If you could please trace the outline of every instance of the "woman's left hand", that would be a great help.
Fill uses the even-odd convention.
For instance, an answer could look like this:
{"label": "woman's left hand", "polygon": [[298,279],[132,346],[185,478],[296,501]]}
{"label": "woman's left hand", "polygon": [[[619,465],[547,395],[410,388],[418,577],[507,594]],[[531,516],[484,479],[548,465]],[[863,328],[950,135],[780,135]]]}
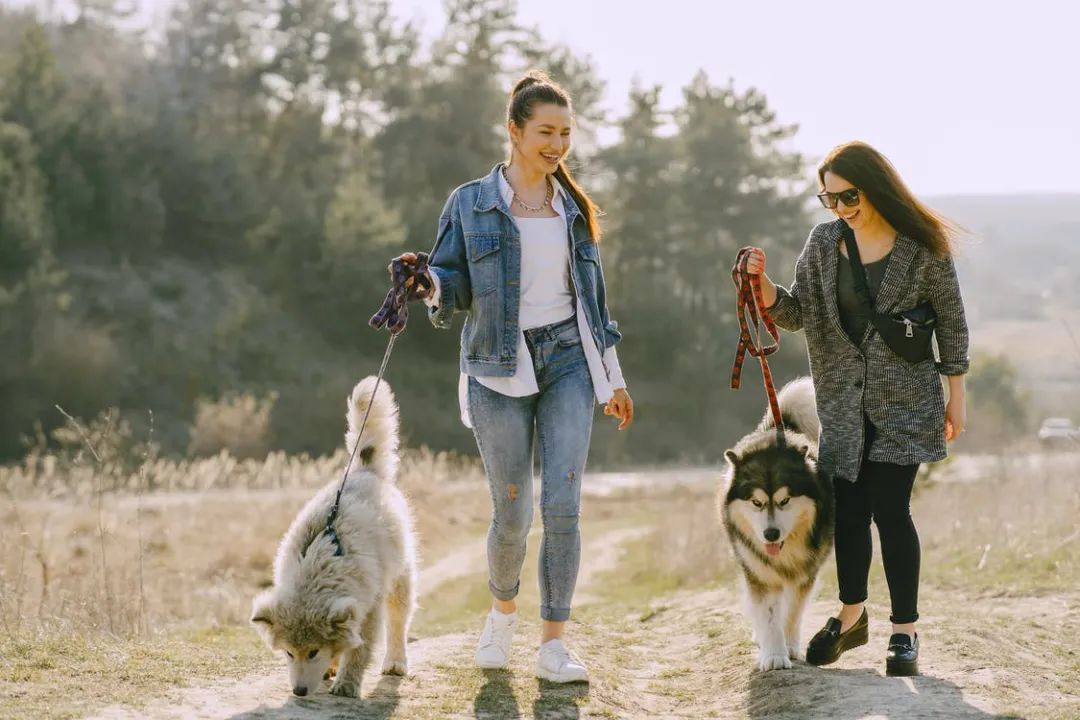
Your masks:
{"label": "woman's left hand", "polygon": [[619,388],[614,391],[614,395],[605,406],[604,410],[604,414],[618,417],[621,420],[618,426],[618,430],[623,430],[631,424],[634,418],[634,409],[633,402],[629,394],[625,388]]}
{"label": "woman's left hand", "polygon": [[958,397],[954,398],[950,398],[945,409],[945,438],[947,442],[951,442],[957,438],[964,430],[966,426],[966,411],[965,402],[963,397]]}

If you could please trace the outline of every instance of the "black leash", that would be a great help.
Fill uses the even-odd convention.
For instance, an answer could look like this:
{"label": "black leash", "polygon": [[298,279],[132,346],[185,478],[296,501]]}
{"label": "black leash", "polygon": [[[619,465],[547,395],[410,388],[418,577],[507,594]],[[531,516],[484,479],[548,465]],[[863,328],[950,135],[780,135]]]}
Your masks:
{"label": "black leash", "polygon": [[377,331],[386,325],[390,336],[354,446],[347,463],[332,506],[328,514],[324,532],[335,546],[334,556],[340,556],[344,554],[334,523],[337,517],[344,488],[374,404],[375,397],[382,380],[397,338],[405,329],[408,319],[407,303],[411,300],[423,298],[432,287],[426,275],[428,268],[428,254],[417,253],[417,260],[411,266],[399,257],[394,259],[391,264],[392,283],[391,288],[378,311],[371,317],[368,324]]}

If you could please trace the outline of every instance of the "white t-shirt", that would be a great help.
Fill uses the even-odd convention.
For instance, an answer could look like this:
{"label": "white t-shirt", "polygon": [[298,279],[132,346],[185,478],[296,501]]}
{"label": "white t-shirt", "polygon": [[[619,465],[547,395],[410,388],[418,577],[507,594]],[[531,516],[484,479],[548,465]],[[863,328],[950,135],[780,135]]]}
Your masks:
{"label": "white t-shirt", "polygon": [[[595,344],[581,302],[573,303],[573,288],[570,279],[570,245],[572,241],[567,226],[563,199],[566,191],[552,176],[553,190],[552,206],[558,216],[551,218],[514,218],[521,235],[521,275],[517,361],[514,375],[507,377],[476,377],[477,382],[506,396],[521,397],[538,393],[539,388],[523,330],[555,323],[575,315],[597,402],[605,403],[612,398],[615,389],[626,387],[615,348],[607,347],[602,356]],[[468,377],[462,372],[459,377],[459,406],[462,422],[468,427],[472,427],[468,411]],[[509,208],[514,192],[501,172],[498,177],[501,195]],[[441,296],[437,275],[431,273],[435,291],[425,302],[432,307],[440,306]]]}
{"label": "white t-shirt", "polygon": [[519,323],[522,331],[564,321],[574,315],[574,304],[569,272],[570,259],[565,220],[561,215],[549,218],[514,218],[520,232],[521,261]]}

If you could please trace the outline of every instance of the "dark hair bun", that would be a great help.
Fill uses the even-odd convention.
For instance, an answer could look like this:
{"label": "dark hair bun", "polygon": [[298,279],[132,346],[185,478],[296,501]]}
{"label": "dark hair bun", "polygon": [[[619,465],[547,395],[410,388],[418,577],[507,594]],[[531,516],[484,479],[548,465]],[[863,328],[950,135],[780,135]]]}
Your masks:
{"label": "dark hair bun", "polygon": [[536,84],[551,84],[550,77],[542,71],[533,69],[529,71],[513,88],[512,94],[516,94],[529,87]]}

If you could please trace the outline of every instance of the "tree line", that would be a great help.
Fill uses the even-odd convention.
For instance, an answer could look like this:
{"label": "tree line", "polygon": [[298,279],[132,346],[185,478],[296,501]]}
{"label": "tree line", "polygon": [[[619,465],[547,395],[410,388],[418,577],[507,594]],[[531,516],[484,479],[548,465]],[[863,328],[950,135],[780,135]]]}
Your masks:
{"label": "tree line", "polygon": [[[625,333],[620,355],[640,419],[625,437],[600,424],[592,458],[610,464],[715,460],[765,409],[764,395],[752,367],[739,394],[726,387],[738,331],[729,271],[737,247],[764,245],[782,281],[807,232],[805,159],[784,147],[797,128],[778,119],[762,93],[698,75],[684,87],[676,107],[663,107],[660,87],[634,86],[618,117],[602,110],[604,84],[587,55],[553,43],[518,21],[513,0],[445,0],[445,30],[430,43],[383,0],[180,0],[159,32],[133,29],[124,2],[83,0],[74,16],[60,18],[0,7],[0,404],[0,458],[18,457],[28,438],[46,436],[65,421],[54,405],[84,419],[115,406],[140,434],[153,411],[155,439],[167,453],[185,452],[192,442],[192,421],[204,401],[242,392],[274,404],[266,424],[269,446],[296,452],[324,453],[340,444],[345,394],[358,377],[376,372],[386,339],[365,325],[386,292],[386,261],[402,251],[430,248],[439,212],[450,190],[505,158],[505,92],[529,67],[543,68],[572,92],[578,124],[572,168],[605,211],[602,251],[612,313]],[[433,330],[417,309],[388,369],[409,443],[471,451],[473,444],[456,411],[457,335]],[[806,370],[801,338],[788,335],[774,368],[779,381]],[[610,144],[596,141],[603,128],[617,129]]]}

